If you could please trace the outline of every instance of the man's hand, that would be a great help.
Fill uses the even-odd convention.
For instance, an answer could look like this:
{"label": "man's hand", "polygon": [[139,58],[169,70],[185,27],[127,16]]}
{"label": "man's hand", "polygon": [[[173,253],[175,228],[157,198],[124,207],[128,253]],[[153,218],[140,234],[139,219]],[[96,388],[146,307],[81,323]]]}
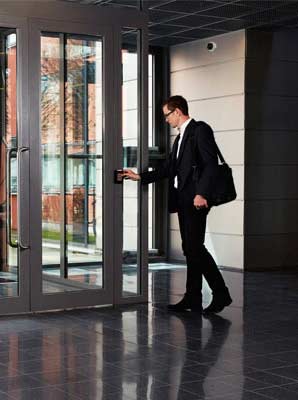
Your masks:
{"label": "man's hand", "polygon": [[196,209],[207,208],[208,208],[208,204],[206,199],[202,196],[200,195],[196,195],[194,199],[194,205]]}
{"label": "man's hand", "polygon": [[121,175],[126,179],[130,179],[134,181],[136,181],[140,180],[140,175],[136,173],[131,170],[127,169],[129,170],[123,170],[122,174]]}

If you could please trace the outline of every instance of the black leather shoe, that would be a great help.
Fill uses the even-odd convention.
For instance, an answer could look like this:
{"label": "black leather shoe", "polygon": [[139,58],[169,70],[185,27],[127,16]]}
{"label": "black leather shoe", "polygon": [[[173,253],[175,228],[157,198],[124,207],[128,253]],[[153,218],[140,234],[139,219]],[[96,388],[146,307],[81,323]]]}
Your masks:
{"label": "black leather shoe", "polygon": [[203,310],[204,314],[213,313],[218,313],[222,311],[225,307],[230,305],[232,303],[232,299],[229,293],[228,288],[224,291],[215,293],[211,302],[209,306]]}
{"label": "black leather shoe", "polygon": [[191,307],[191,305],[189,301],[186,297],[182,297],[184,298],[179,302],[175,304],[170,304],[167,306],[168,310],[178,312],[189,310]]}
{"label": "black leather shoe", "polygon": [[170,304],[167,306],[168,310],[178,312],[182,312],[188,310],[190,310],[194,312],[202,312],[202,305],[199,303],[195,303],[185,296],[184,296],[182,300],[179,302],[175,304]]}

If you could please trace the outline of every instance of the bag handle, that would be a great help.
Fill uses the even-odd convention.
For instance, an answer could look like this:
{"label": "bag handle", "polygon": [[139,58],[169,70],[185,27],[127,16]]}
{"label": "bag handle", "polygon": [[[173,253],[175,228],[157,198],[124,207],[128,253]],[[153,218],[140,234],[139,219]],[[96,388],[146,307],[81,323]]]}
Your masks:
{"label": "bag handle", "polygon": [[[214,138],[214,144],[215,142],[217,156],[218,156],[222,164],[226,164],[226,162]],[[196,145],[196,141],[194,139],[194,135],[191,136],[192,142],[192,151],[193,159],[197,159],[194,156],[194,151],[197,147]],[[200,121],[196,121],[197,124],[200,124]]]}
{"label": "bag handle", "polygon": [[217,154],[222,164],[226,164],[226,162],[215,140],[216,150],[217,148]]}

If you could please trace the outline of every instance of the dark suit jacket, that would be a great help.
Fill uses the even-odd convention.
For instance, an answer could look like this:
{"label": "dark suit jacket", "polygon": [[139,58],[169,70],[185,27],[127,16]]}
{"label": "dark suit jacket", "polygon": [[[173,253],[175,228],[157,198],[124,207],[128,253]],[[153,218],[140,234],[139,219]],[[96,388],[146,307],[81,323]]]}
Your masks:
{"label": "dark suit jacket", "polygon": [[[212,189],[212,177],[218,163],[217,151],[213,131],[209,125],[201,121],[197,122],[192,119],[185,130],[180,148],[178,159],[176,159],[177,149],[179,140],[177,136],[174,142],[172,150],[168,158],[161,167],[153,171],[141,173],[141,182],[145,184],[151,183],[165,178],[169,178],[169,211],[173,212],[177,211],[177,196],[183,197],[189,205],[192,205],[195,194],[201,195],[208,200],[209,194]],[[177,174],[178,180],[178,193],[174,185],[174,179]]]}

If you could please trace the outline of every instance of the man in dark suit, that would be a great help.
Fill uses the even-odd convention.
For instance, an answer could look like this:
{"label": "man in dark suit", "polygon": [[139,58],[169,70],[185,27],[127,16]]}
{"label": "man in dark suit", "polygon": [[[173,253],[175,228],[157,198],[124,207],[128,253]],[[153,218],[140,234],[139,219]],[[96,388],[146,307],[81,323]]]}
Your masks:
{"label": "man in dark suit", "polygon": [[214,169],[218,162],[216,146],[212,129],[204,122],[197,122],[189,117],[187,101],[181,96],[171,96],[163,105],[163,111],[165,119],[172,128],[177,128],[179,132],[174,142],[171,154],[168,159],[162,167],[153,171],[137,174],[130,170],[123,170],[123,176],[128,179],[139,180],[145,184],[152,183],[164,178],[169,178],[169,211],[178,213],[183,252],[186,257],[187,267],[186,292],[182,300],[176,304],[169,305],[168,309],[174,311],[184,311],[189,309],[198,312],[202,312],[202,275],[212,290],[213,296],[211,303],[203,312],[208,313],[216,313],[222,311],[224,307],[230,305],[232,300],[221,274],[213,258],[204,245],[207,215],[212,205],[208,203],[208,198],[212,188],[212,177]]}

